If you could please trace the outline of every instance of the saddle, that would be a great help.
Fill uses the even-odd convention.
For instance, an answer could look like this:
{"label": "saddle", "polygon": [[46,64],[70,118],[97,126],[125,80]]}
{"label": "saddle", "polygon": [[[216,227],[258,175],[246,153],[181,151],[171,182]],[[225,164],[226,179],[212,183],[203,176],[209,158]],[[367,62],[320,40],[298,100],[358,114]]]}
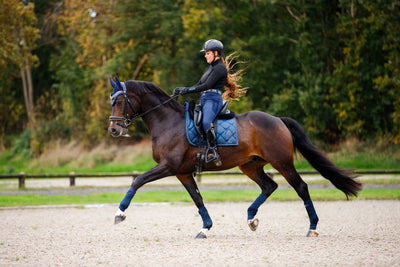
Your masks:
{"label": "saddle", "polygon": [[[196,101],[192,99],[191,99],[187,105],[187,109],[189,116],[190,119],[193,120],[194,126],[196,130],[197,133],[201,136],[205,136],[205,132],[202,126],[202,116],[203,118],[202,110],[202,106],[200,105],[196,105]],[[215,120],[213,122],[216,128],[216,132],[218,132],[217,128],[218,126],[218,120],[229,120],[234,118],[236,114],[232,111],[228,110],[228,101],[223,101],[223,105]]]}

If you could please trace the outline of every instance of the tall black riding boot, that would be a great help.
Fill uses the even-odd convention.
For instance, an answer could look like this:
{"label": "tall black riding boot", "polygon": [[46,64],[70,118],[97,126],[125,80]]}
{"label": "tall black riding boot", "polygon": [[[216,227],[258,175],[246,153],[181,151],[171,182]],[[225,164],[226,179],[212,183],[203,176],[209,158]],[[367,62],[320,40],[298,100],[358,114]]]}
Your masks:
{"label": "tall black riding boot", "polygon": [[213,124],[211,124],[209,129],[206,132],[207,141],[208,147],[206,154],[206,161],[207,163],[213,161],[214,161],[215,165],[217,166],[221,166],[222,164],[220,157],[217,151],[216,137],[215,130]]}

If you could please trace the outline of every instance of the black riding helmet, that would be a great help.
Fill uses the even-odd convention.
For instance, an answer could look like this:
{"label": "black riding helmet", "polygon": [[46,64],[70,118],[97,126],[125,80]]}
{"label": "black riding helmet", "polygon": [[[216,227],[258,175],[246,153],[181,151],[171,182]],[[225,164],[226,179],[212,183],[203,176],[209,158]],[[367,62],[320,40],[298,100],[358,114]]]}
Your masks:
{"label": "black riding helmet", "polygon": [[223,43],[220,41],[215,39],[211,39],[207,41],[206,41],[203,46],[202,50],[199,52],[212,51],[218,51],[219,55],[222,55],[223,51]]}

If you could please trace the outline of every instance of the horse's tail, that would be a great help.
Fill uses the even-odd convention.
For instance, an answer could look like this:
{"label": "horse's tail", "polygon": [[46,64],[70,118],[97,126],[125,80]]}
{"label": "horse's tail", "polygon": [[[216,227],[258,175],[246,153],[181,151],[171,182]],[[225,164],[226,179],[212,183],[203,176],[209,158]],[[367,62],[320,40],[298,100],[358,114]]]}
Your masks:
{"label": "horse's tail", "polygon": [[323,177],[327,179],[337,188],[345,193],[347,198],[351,195],[357,196],[358,191],[362,189],[362,184],[354,180],[357,176],[354,175],[352,171],[341,170],[314,145],[311,142],[300,125],[294,120],[286,117],[285,117],[280,118],[287,127],[291,133],[294,145],[301,153],[306,159]]}

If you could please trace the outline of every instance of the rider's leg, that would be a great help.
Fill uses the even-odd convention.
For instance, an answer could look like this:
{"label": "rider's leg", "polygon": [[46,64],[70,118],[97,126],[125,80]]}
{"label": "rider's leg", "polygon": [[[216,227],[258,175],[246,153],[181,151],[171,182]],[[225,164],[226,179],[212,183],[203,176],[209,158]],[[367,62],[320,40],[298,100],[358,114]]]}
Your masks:
{"label": "rider's leg", "polygon": [[208,155],[207,161],[214,161],[217,166],[220,166],[221,164],[220,158],[217,151],[217,146],[215,129],[213,123],[211,123],[209,128],[210,129],[206,130],[206,136],[207,142],[210,152]]}
{"label": "rider's leg", "polygon": [[220,157],[217,152],[216,139],[216,133],[214,128],[213,123],[219,112],[222,106],[222,99],[220,94],[211,92],[206,92],[208,93],[202,95],[201,100],[202,107],[203,111],[203,121],[202,119],[203,128],[205,131],[209,150],[207,162],[214,160],[216,165],[221,165]]}

